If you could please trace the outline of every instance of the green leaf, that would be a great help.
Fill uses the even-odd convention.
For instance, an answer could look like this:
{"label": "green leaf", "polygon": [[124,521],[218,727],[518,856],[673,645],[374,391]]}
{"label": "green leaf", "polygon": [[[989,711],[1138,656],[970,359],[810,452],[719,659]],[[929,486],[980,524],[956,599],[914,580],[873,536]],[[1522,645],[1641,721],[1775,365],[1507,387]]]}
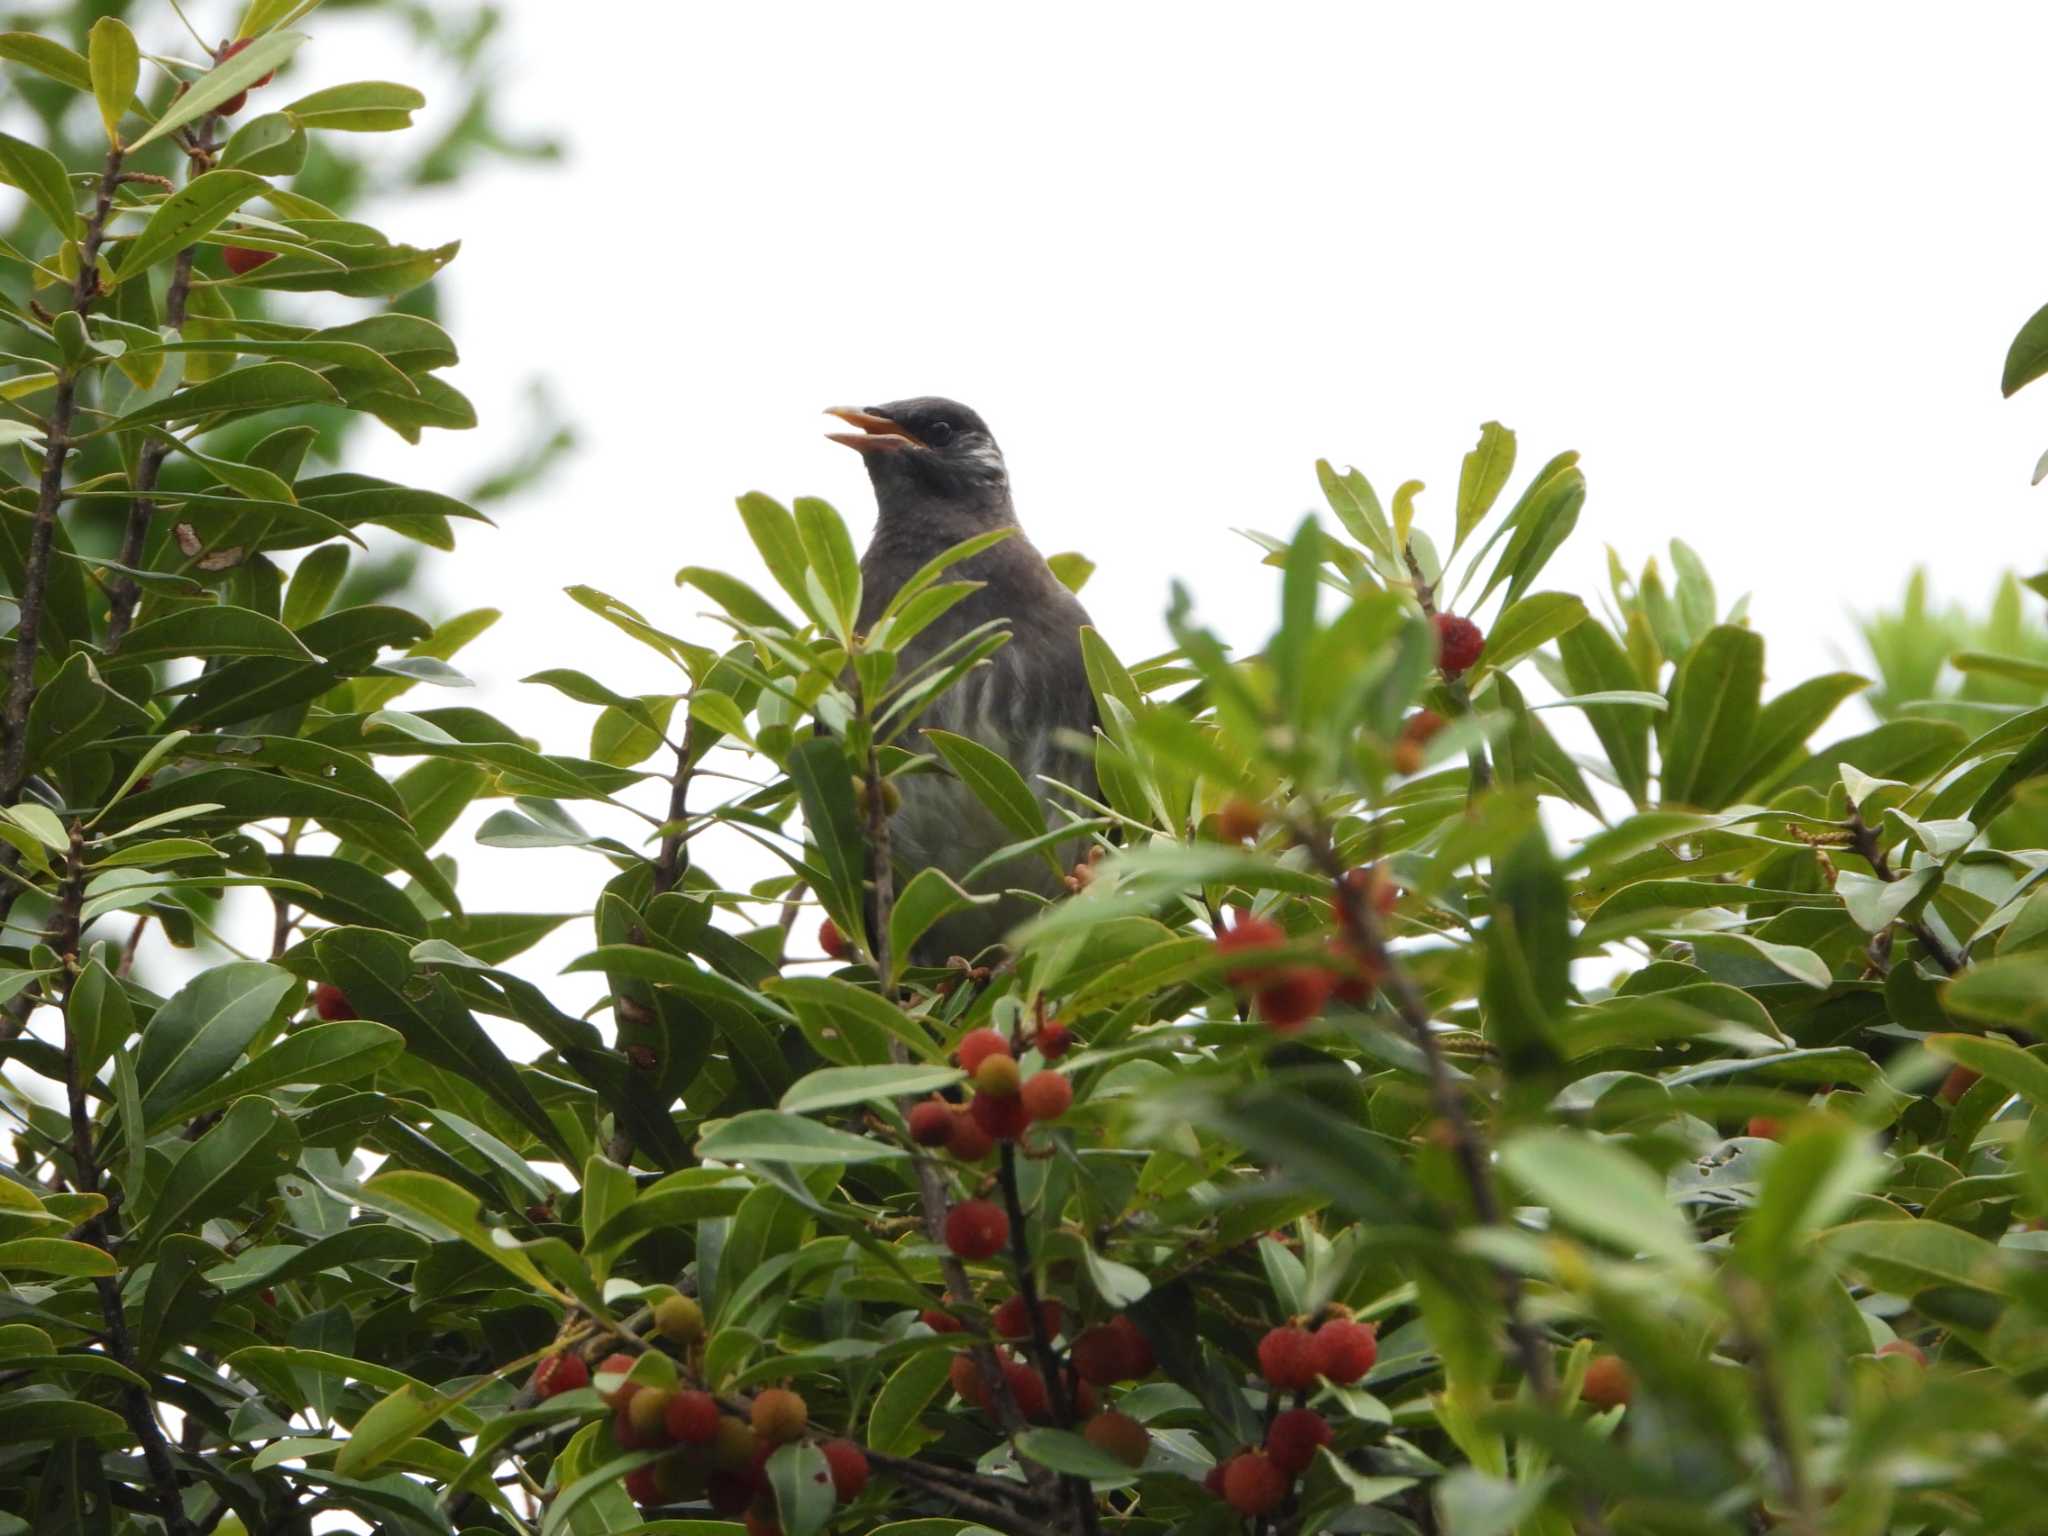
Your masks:
{"label": "green leaf", "polygon": [[1792,1130],[1765,1167],[1756,1203],[1742,1222],[1737,1235],[1738,1250],[1760,1274],[1769,1277],[1789,1263],[1808,1235],[1836,1218],[1860,1194],[1880,1181],[1888,1167],[1861,1129],[1834,1119],[1801,1125]]}
{"label": "green leaf", "polygon": [[700,1158],[728,1163],[777,1162],[803,1166],[895,1160],[907,1155],[900,1149],[871,1138],[840,1131],[801,1116],[768,1110],[748,1110],[732,1118],[711,1122],[695,1148]]}
{"label": "green leaf", "polygon": [[1047,564],[1057,580],[1072,593],[1079,594],[1086,585],[1096,568],[1095,562],[1076,552],[1067,551],[1047,556]]}
{"label": "green leaf", "polygon": [[1327,460],[1318,460],[1316,466],[1319,483],[1334,514],[1355,541],[1390,565],[1398,565],[1387,520],[1375,493],[1363,474],[1350,468],[1341,477]]}
{"label": "green leaf", "polygon": [[127,414],[102,430],[123,430],[175,420],[192,421],[228,413],[245,414],[299,405],[338,402],[340,394],[323,375],[292,363],[271,362],[237,368],[217,378],[182,389]]}
{"label": "green leaf", "polygon": [[1939,878],[1939,871],[1931,866],[1923,866],[1891,882],[1843,871],[1837,877],[1835,888],[1851,918],[1867,933],[1882,933]]}
{"label": "green leaf", "polygon": [[243,1095],[284,1087],[365,1081],[403,1055],[404,1039],[397,1031],[368,1020],[358,1019],[320,1023],[298,1029],[216,1082],[208,1083],[152,1120],[153,1125],[187,1119]]}
{"label": "green leaf", "polygon": [[822,623],[824,618],[804,580],[807,556],[795,520],[790,511],[762,493],[752,492],[740,497],[737,503],[742,521],[763,561],[775,581],[812,621]]}
{"label": "green leaf", "polygon": [[2033,314],[2014,337],[2005,360],[2001,381],[2001,393],[2008,398],[2021,388],[2048,372],[2048,306],[2044,306]]}
{"label": "green leaf", "polygon": [[1700,1255],[1692,1229],[1658,1178],[1636,1158],[1585,1133],[1557,1130],[1538,1130],[1517,1135],[1501,1145],[1499,1156],[1503,1171],[1568,1224],[1632,1254],[1643,1252],[1689,1270],[1700,1269]]}
{"label": "green leaf", "polygon": [[411,113],[425,106],[425,95],[409,86],[385,82],[367,81],[329,87],[300,98],[285,107],[284,111],[308,128],[360,132],[392,131],[412,126]]}
{"label": "green leaf", "polygon": [[893,1064],[826,1068],[808,1074],[785,1091],[778,1108],[786,1114],[806,1114],[847,1105],[883,1101],[932,1091],[963,1081],[966,1075],[958,1068],[941,1065]]}
{"label": "green leaf", "polygon": [[889,929],[892,969],[900,975],[917,941],[943,918],[966,907],[991,905],[999,899],[996,895],[976,896],[969,893],[938,868],[923,868],[904,885],[890,914]]}
{"label": "green leaf", "polygon": [[1802,682],[1771,700],[1756,716],[1747,766],[1727,790],[1731,801],[1771,782],[1800,752],[1807,738],[1820,727],[1844,701],[1870,686],[1869,680],[1853,673],[1832,673]]}
{"label": "green leaf", "polygon": [[166,108],[154,125],[129,146],[131,152],[178,128],[216,110],[224,102],[255,85],[256,81],[285,63],[305,39],[305,33],[273,32],[250,41],[249,45],[198,78]]}
{"label": "green leaf", "polygon": [[2039,1036],[2048,1024],[2048,955],[2034,950],[1975,963],[1945,984],[1941,992],[1944,1009],[1955,1016],[2000,1026],[2021,1029]]}
{"label": "green leaf", "polygon": [[369,1408],[353,1425],[348,1441],[342,1445],[333,1463],[336,1472],[356,1478],[367,1473],[404,1447],[406,1443],[444,1417],[460,1400],[409,1382],[397,1388]]}
{"label": "green leaf", "polygon": [[1017,1437],[1016,1448],[1021,1455],[1063,1474],[1085,1478],[1097,1486],[1120,1487],[1136,1483],[1139,1471],[1100,1449],[1077,1433],[1053,1429],[1031,1429]]}
{"label": "green leaf", "polygon": [[771,1455],[765,1468],[776,1506],[777,1522],[785,1536],[816,1536],[830,1518],[837,1500],[829,1466],[819,1445],[807,1441],[781,1446]]}
{"label": "green leaf", "polygon": [[952,1351],[944,1349],[929,1349],[910,1356],[894,1371],[876,1395],[868,1420],[867,1443],[874,1449],[888,1455],[912,1455],[937,1432],[924,1428],[923,1415],[948,1379]]}
{"label": "green leaf", "polygon": [[1665,743],[1661,787],[1663,802],[1709,810],[1724,807],[1752,761],[1757,729],[1764,651],[1762,637],[1746,629],[1723,625],[1710,631],[1686,657],[1673,683],[1673,701]]}
{"label": "green leaf", "polygon": [[81,1079],[92,1080],[116,1049],[123,1045],[135,1031],[134,1010],[125,990],[97,957],[82,968],[66,1001],[67,1026]]}
{"label": "green leaf", "polygon": [[291,1122],[272,1102],[258,1096],[237,1100],[207,1132],[183,1151],[149,1206],[136,1242],[138,1253],[147,1253],[169,1232],[191,1230],[271,1185],[296,1163],[300,1142]]}
{"label": "green leaf", "polygon": [[843,643],[849,638],[861,605],[862,582],[857,553],[842,518],[829,504],[814,498],[798,498],[793,504],[795,523],[808,570],[822,584],[825,600],[823,616],[837,621],[830,626]]}
{"label": "green leaf", "polygon": [[0,181],[17,187],[45,214],[61,238],[76,240],[83,237],[83,224],[77,212],[69,180],[61,161],[44,149],[0,132]]}
{"label": "green leaf", "polygon": [[1932,1053],[1975,1070],[2023,1097],[2039,1111],[2048,1111],[2048,1061],[2006,1040],[1998,1038],[1937,1033],[1923,1042]]}
{"label": "green leaf", "polygon": [[116,16],[103,16],[90,28],[88,59],[92,88],[110,145],[120,146],[119,124],[133,100],[140,73],[140,57],[137,42],[129,27]]}
{"label": "green leaf", "polygon": [[178,609],[139,624],[128,635],[119,651],[101,663],[108,672],[171,660],[223,656],[270,656],[310,662],[317,659],[298,635],[276,620],[248,608],[207,605]]}
{"label": "green leaf", "polygon": [[91,93],[94,87],[89,64],[85,57],[59,42],[31,32],[0,32],[0,58],[23,64],[51,78],[82,92]]}
{"label": "green leaf", "polygon": [[302,125],[281,111],[259,115],[242,124],[229,139],[219,157],[219,165],[265,176],[288,176],[297,174],[304,166],[310,148]]}
{"label": "green leaf", "polygon": [[1936,1221],[1920,1219],[1885,1219],[1852,1223],[1823,1233],[1822,1246],[1844,1266],[1865,1276],[1878,1288],[1908,1297],[1928,1287],[1957,1286],[1996,1293],[2004,1290],[2004,1273],[1997,1248],[1982,1238]]}
{"label": "green leaf", "polygon": [[561,1291],[541,1272],[527,1252],[500,1229],[486,1229],[480,1218],[481,1203],[476,1195],[440,1175],[412,1170],[380,1173],[362,1186],[363,1202],[414,1222],[436,1238],[458,1238],[533,1288],[558,1299],[566,1300]]}
{"label": "green leaf", "polygon": [[197,177],[162,202],[138,236],[124,246],[117,278],[123,281],[190,246],[220,225],[227,216],[247,201],[270,190],[265,178],[242,169],[215,169]]}
{"label": "green leaf", "polygon": [[763,993],[788,1005],[803,1022],[807,1033],[815,1040],[830,1032],[853,1043],[857,1056],[876,1063],[887,1057],[890,1038],[900,1041],[914,1056],[930,1062],[939,1060],[942,1053],[925,1026],[875,993],[834,977],[788,976],[771,978],[763,984]]}
{"label": "green leaf", "polygon": [[136,1059],[137,1079],[149,1129],[164,1121],[165,1114],[226,1074],[275,1015],[286,996],[297,991],[300,983],[291,973],[263,962],[238,961],[217,966],[195,977],[159,1009],[143,1029]]}
{"label": "green leaf", "polygon": [[1507,583],[1506,603],[1511,607],[1530,587],[1575,525],[1586,496],[1586,480],[1576,464],[1576,454],[1567,453],[1553,460],[1526,489],[1502,527],[1512,531],[1480,595],[1481,604],[1503,580]]}
{"label": "green leaf", "polygon": [[0,1443],[18,1447],[78,1439],[103,1441],[116,1444],[130,1444],[130,1433],[124,1419],[107,1409],[85,1402],[39,1397],[0,1403]]}
{"label": "green leaf", "polygon": [[970,737],[927,726],[923,738],[1015,840],[1033,838],[1046,830],[1044,812],[1036,796],[1006,758]]}
{"label": "green leaf", "polygon": [[1482,424],[1478,443],[1465,457],[1461,466],[1456,505],[1456,531],[1453,547],[1453,555],[1485,517],[1512,474],[1516,449],[1515,435],[1496,422]]}
{"label": "green leaf", "polygon": [[1511,605],[1500,615],[1487,635],[1481,659],[1475,671],[1474,680],[1488,670],[1505,670],[1519,659],[1581,624],[1588,616],[1582,599],[1562,592],[1532,593]]}
{"label": "green leaf", "polygon": [[23,1271],[78,1277],[111,1276],[119,1272],[116,1262],[105,1250],[91,1243],[48,1237],[26,1237],[0,1243],[0,1272]]}
{"label": "green leaf", "polygon": [[920,567],[889,600],[883,610],[884,617],[890,617],[903,613],[918,596],[929,588],[951,567],[980,553],[1017,534],[1019,529],[1011,527],[997,529],[971,537],[947,548]]}

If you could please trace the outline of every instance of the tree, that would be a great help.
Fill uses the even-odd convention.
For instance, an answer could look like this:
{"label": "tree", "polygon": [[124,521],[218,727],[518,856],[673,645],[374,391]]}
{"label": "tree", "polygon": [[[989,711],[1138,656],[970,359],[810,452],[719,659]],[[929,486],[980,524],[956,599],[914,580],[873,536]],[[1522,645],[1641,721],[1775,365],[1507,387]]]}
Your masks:
{"label": "tree", "polygon": [[[1265,543],[1281,603],[1261,653],[1233,657],[1177,591],[1171,654],[1128,666],[1088,633],[1101,800],[1067,794],[1057,826],[1003,757],[944,732],[917,758],[898,745],[918,710],[1006,642],[994,629],[909,672],[901,648],[965,591],[972,546],[932,566],[863,634],[853,541],[829,505],[740,499],[767,581],[686,567],[720,621],[680,635],[587,585],[570,595],[674,667],[671,691],[634,696],[568,668],[533,679],[600,713],[590,757],[547,751],[483,712],[414,703],[466,631],[337,594],[357,530],[394,527],[440,549],[470,508],[440,493],[307,467],[307,404],[418,424],[448,405],[446,334],[417,314],[289,324],[235,308],[246,288],[388,297],[445,264],[277,184],[292,168],[222,110],[300,47],[299,7],[259,0],[217,58],[149,61],[119,19],[96,23],[84,54],[12,33],[4,55],[100,106],[108,147],[87,164],[10,137],[0,167],[42,218],[5,251],[32,289],[7,307],[5,574],[17,608],[0,747],[11,1166],[0,1194],[0,1532],[646,1532],[1456,1532],[2014,1531],[2038,1526],[2048,1105],[2039,813],[2048,711],[1977,697],[1968,722],[1895,696],[1877,727],[1820,737],[1867,679],[1830,673],[1763,696],[1765,643],[1682,546],[1592,604],[1538,585],[1587,494],[1570,452],[1516,481],[1515,436],[1489,422],[1438,517],[1411,480],[1384,506],[1363,473],[1316,466],[1331,514]],[[1088,839],[1090,854],[1000,954],[913,965],[912,941],[982,890],[889,859],[894,780],[953,773],[1017,838],[992,864]],[[444,839],[461,809],[486,798],[482,842],[585,850],[595,1016],[569,1014],[516,960],[562,921],[478,908]],[[270,903],[273,952],[217,961],[164,997],[129,965],[143,922],[200,945],[213,901]],[[273,136],[398,124],[405,88],[365,83],[285,103]],[[719,836],[769,849],[785,873],[735,890],[713,868]],[[577,806],[638,811],[644,845],[585,831]],[[101,503],[119,512],[119,548],[82,555],[73,534]],[[538,1048],[508,1054],[485,1021],[522,1025]]]}

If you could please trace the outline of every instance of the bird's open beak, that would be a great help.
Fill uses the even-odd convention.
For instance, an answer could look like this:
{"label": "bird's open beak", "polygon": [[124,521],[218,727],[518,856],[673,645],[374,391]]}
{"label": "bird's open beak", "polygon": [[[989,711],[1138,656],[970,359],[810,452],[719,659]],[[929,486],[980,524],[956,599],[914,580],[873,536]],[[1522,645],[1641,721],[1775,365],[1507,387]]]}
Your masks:
{"label": "bird's open beak", "polygon": [[861,430],[855,433],[827,433],[828,438],[865,454],[896,451],[925,445],[901,425],[883,416],[856,408],[834,407],[825,412]]}

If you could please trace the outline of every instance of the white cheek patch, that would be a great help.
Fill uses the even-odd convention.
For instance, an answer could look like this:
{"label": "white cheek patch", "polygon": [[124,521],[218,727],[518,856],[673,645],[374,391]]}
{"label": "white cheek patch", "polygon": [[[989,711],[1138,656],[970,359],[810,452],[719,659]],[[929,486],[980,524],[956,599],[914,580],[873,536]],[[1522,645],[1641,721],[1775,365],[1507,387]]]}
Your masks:
{"label": "white cheek patch", "polygon": [[1006,467],[1000,451],[992,441],[985,440],[968,451],[963,457],[990,478],[1001,479],[1006,478]]}

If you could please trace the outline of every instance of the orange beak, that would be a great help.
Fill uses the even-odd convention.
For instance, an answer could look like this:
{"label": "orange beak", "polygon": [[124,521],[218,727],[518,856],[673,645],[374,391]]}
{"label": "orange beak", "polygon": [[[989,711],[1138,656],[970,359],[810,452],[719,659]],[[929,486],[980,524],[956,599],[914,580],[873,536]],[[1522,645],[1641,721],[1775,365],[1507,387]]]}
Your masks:
{"label": "orange beak", "polygon": [[912,447],[924,447],[923,443],[899,424],[885,417],[856,408],[837,407],[828,409],[826,413],[860,429],[857,433],[827,433],[828,438],[864,453],[891,452]]}

